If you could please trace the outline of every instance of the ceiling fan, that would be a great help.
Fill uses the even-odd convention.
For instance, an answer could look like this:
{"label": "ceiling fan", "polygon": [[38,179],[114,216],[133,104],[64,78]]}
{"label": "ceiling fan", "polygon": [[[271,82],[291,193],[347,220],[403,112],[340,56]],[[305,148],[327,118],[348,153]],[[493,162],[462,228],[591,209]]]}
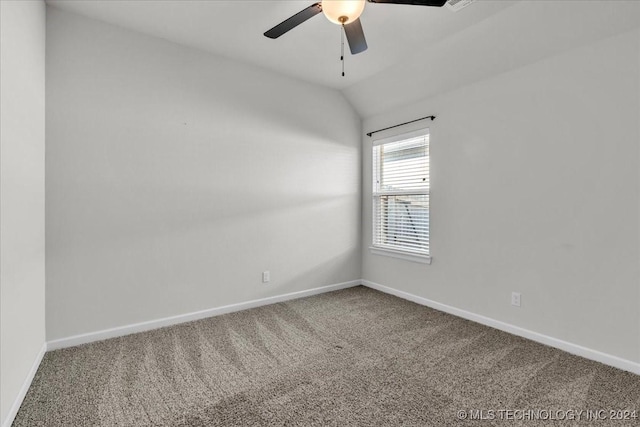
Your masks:
{"label": "ceiling fan", "polygon": [[441,7],[447,2],[447,0],[323,0],[313,4],[287,19],[264,33],[265,36],[272,39],[276,39],[319,13],[323,12],[330,21],[343,27],[352,54],[359,54],[368,48],[361,23],[359,18],[364,9],[366,1],[370,3],[383,3]]}

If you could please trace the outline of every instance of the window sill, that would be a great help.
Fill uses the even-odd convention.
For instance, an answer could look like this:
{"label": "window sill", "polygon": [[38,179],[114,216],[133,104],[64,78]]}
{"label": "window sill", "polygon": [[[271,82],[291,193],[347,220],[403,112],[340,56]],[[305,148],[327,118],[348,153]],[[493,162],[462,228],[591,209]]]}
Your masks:
{"label": "window sill", "polygon": [[385,248],[375,247],[369,247],[371,253],[375,255],[382,255],[414,262],[427,264],[431,264],[431,257],[426,255],[419,255],[411,253],[395,250]]}

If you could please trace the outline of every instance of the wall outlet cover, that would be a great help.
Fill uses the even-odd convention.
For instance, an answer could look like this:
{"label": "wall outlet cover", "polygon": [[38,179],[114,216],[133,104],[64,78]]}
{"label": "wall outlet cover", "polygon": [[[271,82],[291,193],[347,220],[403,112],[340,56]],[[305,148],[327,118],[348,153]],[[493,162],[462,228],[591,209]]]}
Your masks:
{"label": "wall outlet cover", "polygon": [[512,292],[511,299],[511,304],[514,306],[520,307],[521,305],[521,294],[517,292]]}

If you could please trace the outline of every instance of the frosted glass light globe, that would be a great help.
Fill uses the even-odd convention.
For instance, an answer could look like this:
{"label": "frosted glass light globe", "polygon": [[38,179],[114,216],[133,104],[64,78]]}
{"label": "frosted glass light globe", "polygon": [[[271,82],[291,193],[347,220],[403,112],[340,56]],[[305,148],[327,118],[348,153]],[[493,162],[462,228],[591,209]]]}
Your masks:
{"label": "frosted glass light globe", "polygon": [[332,22],[339,25],[352,23],[354,21],[361,15],[365,6],[365,0],[322,0],[322,10],[325,16]]}

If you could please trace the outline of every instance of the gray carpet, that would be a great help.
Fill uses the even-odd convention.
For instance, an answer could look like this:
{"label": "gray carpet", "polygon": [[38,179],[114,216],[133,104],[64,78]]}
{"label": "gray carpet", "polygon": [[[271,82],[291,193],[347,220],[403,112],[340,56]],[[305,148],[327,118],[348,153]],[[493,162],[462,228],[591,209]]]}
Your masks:
{"label": "gray carpet", "polygon": [[[640,410],[640,377],[363,287],[358,287],[48,353],[47,352],[13,426],[139,426],[376,425],[440,426],[536,425],[640,425],[639,420],[611,420],[611,410]],[[559,412],[589,410],[589,414]],[[562,421],[570,416],[581,421]],[[535,420],[552,417],[560,420]]]}

